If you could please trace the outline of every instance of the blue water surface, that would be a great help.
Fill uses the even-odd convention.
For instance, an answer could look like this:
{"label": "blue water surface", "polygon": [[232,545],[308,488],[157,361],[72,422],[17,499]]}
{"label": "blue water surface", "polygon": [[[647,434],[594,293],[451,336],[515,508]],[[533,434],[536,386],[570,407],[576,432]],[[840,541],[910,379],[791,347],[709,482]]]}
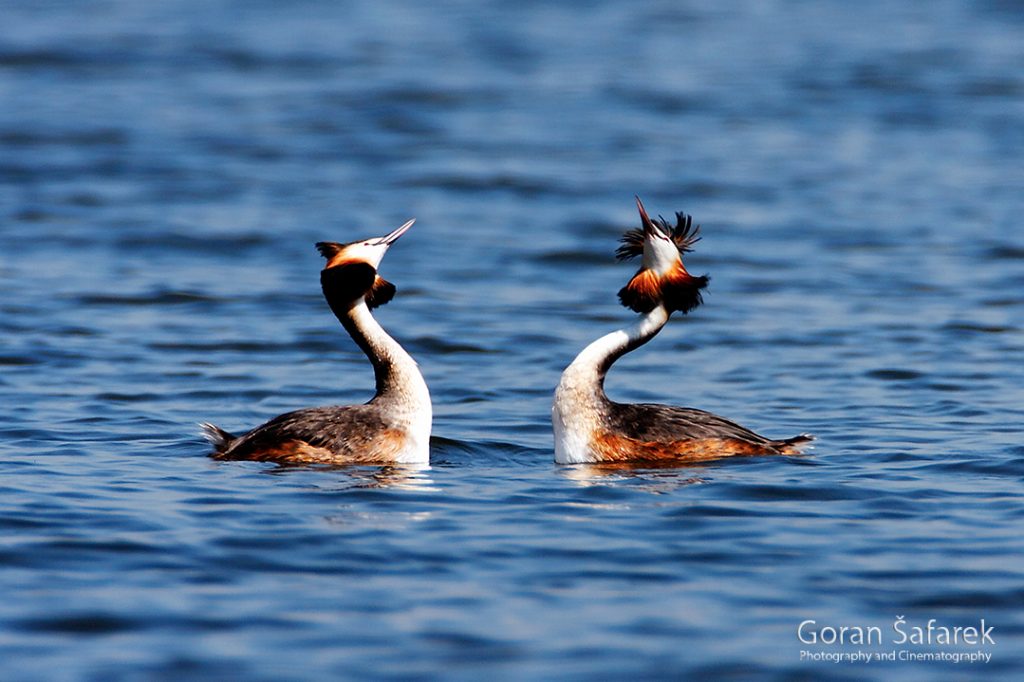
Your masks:
{"label": "blue water surface", "polygon": [[[3,680],[638,679],[1019,679],[1024,672],[1024,162],[1024,6],[1011,1],[723,2],[181,2],[12,0],[4,4],[0,43],[0,672]],[[810,430],[820,438],[811,456],[746,459],[658,471],[555,466],[548,416],[559,372],[587,342],[632,320],[614,296],[635,268],[612,259],[618,235],[636,224],[634,193],[655,213],[692,212],[705,235],[687,265],[713,278],[703,306],[617,365],[607,382],[614,399],[700,406],[778,438]],[[377,317],[418,358],[436,404],[431,469],[297,468],[210,461],[195,423],[208,420],[240,432],[291,408],[367,400],[373,373],[320,298],[315,242],[382,235],[413,216],[419,220],[381,266],[400,293]],[[908,647],[917,652],[988,652],[989,663],[805,661],[800,652],[888,651],[897,615],[914,624],[993,625],[995,644]],[[796,630],[808,618],[820,625],[881,625],[885,646],[805,645]]]}

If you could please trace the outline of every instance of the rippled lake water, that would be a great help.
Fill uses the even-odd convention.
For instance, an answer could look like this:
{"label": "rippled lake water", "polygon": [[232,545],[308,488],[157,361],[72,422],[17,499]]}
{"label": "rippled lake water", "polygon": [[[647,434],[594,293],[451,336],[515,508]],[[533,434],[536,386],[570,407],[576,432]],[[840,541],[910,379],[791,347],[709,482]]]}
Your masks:
{"label": "rippled lake water", "polygon": [[[1024,9],[1016,2],[441,2],[13,2],[5,3],[0,40],[0,566],[0,677],[6,680],[444,678],[1012,678],[1024,672],[1024,235]],[[811,430],[820,438],[811,456],[734,460],[669,470],[604,470],[553,465],[549,402],[560,371],[588,341],[631,320],[613,296],[633,270],[611,258],[619,233],[635,224],[634,193],[654,212],[690,211],[704,230],[690,269],[713,277],[705,305],[616,366],[607,387],[618,400],[669,402],[710,409],[775,437]],[[366,400],[373,374],[320,298],[315,242],[379,235],[415,215],[419,223],[389,254],[382,269],[400,291],[378,318],[418,358],[435,400],[433,466],[425,471],[277,467],[209,460],[195,424],[206,419],[238,432],[292,408]],[[801,652],[886,651],[897,615],[913,624],[994,625],[994,646],[909,646],[913,652],[989,652],[989,663],[801,661]],[[886,646],[807,646],[796,636],[801,623],[882,626]]]}

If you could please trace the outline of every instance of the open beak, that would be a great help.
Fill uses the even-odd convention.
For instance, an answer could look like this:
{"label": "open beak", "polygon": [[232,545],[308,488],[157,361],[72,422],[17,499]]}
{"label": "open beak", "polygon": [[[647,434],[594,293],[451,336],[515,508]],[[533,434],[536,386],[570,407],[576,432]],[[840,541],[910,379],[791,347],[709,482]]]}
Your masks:
{"label": "open beak", "polygon": [[415,219],[412,219],[407,222],[392,232],[378,240],[374,245],[390,245],[400,237],[415,223]]}
{"label": "open beak", "polygon": [[649,237],[660,236],[659,231],[650,219],[639,197],[635,197],[639,212],[645,237],[651,238]]}

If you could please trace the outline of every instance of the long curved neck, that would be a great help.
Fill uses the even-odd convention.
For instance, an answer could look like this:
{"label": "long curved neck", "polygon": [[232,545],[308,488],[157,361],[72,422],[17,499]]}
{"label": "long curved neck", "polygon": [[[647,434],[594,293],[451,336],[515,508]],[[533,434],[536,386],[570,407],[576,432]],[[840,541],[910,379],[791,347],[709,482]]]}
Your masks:
{"label": "long curved neck", "polygon": [[587,395],[592,399],[607,401],[603,387],[605,376],[615,361],[627,353],[645,344],[659,332],[669,319],[669,311],[661,303],[651,311],[642,315],[631,325],[601,337],[584,348],[564,372],[558,390],[568,389],[580,399]]}
{"label": "long curved neck", "polygon": [[364,301],[360,300],[357,304],[337,316],[346,330],[372,363],[376,382],[376,393],[372,401],[394,400],[413,408],[421,408],[430,405],[429,394],[424,380],[413,358],[380,325],[373,316]]}

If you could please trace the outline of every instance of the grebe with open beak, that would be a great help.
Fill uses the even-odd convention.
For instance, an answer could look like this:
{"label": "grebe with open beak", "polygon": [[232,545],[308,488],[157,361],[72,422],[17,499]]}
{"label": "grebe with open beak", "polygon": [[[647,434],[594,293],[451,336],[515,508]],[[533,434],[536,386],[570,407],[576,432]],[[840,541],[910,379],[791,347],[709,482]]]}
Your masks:
{"label": "grebe with open beak", "polygon": [[622,304],[641,315],[633,325],[601,337],[586,347],[564,371],[555,393],[552,414],[555,443],[555,460],[559,463],[632,462],[657,464],[682,463],[742,455],[798,454],[801,446],[814,438],[806,434],[783,440],[771,440],[728,420],[702,410],[655,404],[623,404],[610,401],[603,388],[605,375],[618,358],[650,341],[664,326],[673,312],[687,313],[702,303],[701,290],[707,286],[708,276],[692,276],[682,264],[681,254],[690,251],[699,237],[699,226],[693,229],[691,216],[677,212],[677,225],[673,228],[663,219],[652,221],[637,197],[642,228],[627,231],[616,254],[621,261],[642,255],[642,266],[618,295]]}
{"label": "grebe with open beak", "polygon": [[431,402],[427,386],[414,360],[376,321],[370,310],[391,301],[395,293],[395,286],[378,275],[377,269],[387,249],[413,225],[413,219],[386,236],[347,244],[320,242],[315,245],[327,262],[321,273],[322,291],[332,311],[373,365],[376,381],[376,394],[367,404],[310,408],[284,414],[240,436],[235,436],[211,424],[201,424],[203,433],[213,446],[216,459],[271,461],[286,463],[372,464],[428,464],[432,414]]}

